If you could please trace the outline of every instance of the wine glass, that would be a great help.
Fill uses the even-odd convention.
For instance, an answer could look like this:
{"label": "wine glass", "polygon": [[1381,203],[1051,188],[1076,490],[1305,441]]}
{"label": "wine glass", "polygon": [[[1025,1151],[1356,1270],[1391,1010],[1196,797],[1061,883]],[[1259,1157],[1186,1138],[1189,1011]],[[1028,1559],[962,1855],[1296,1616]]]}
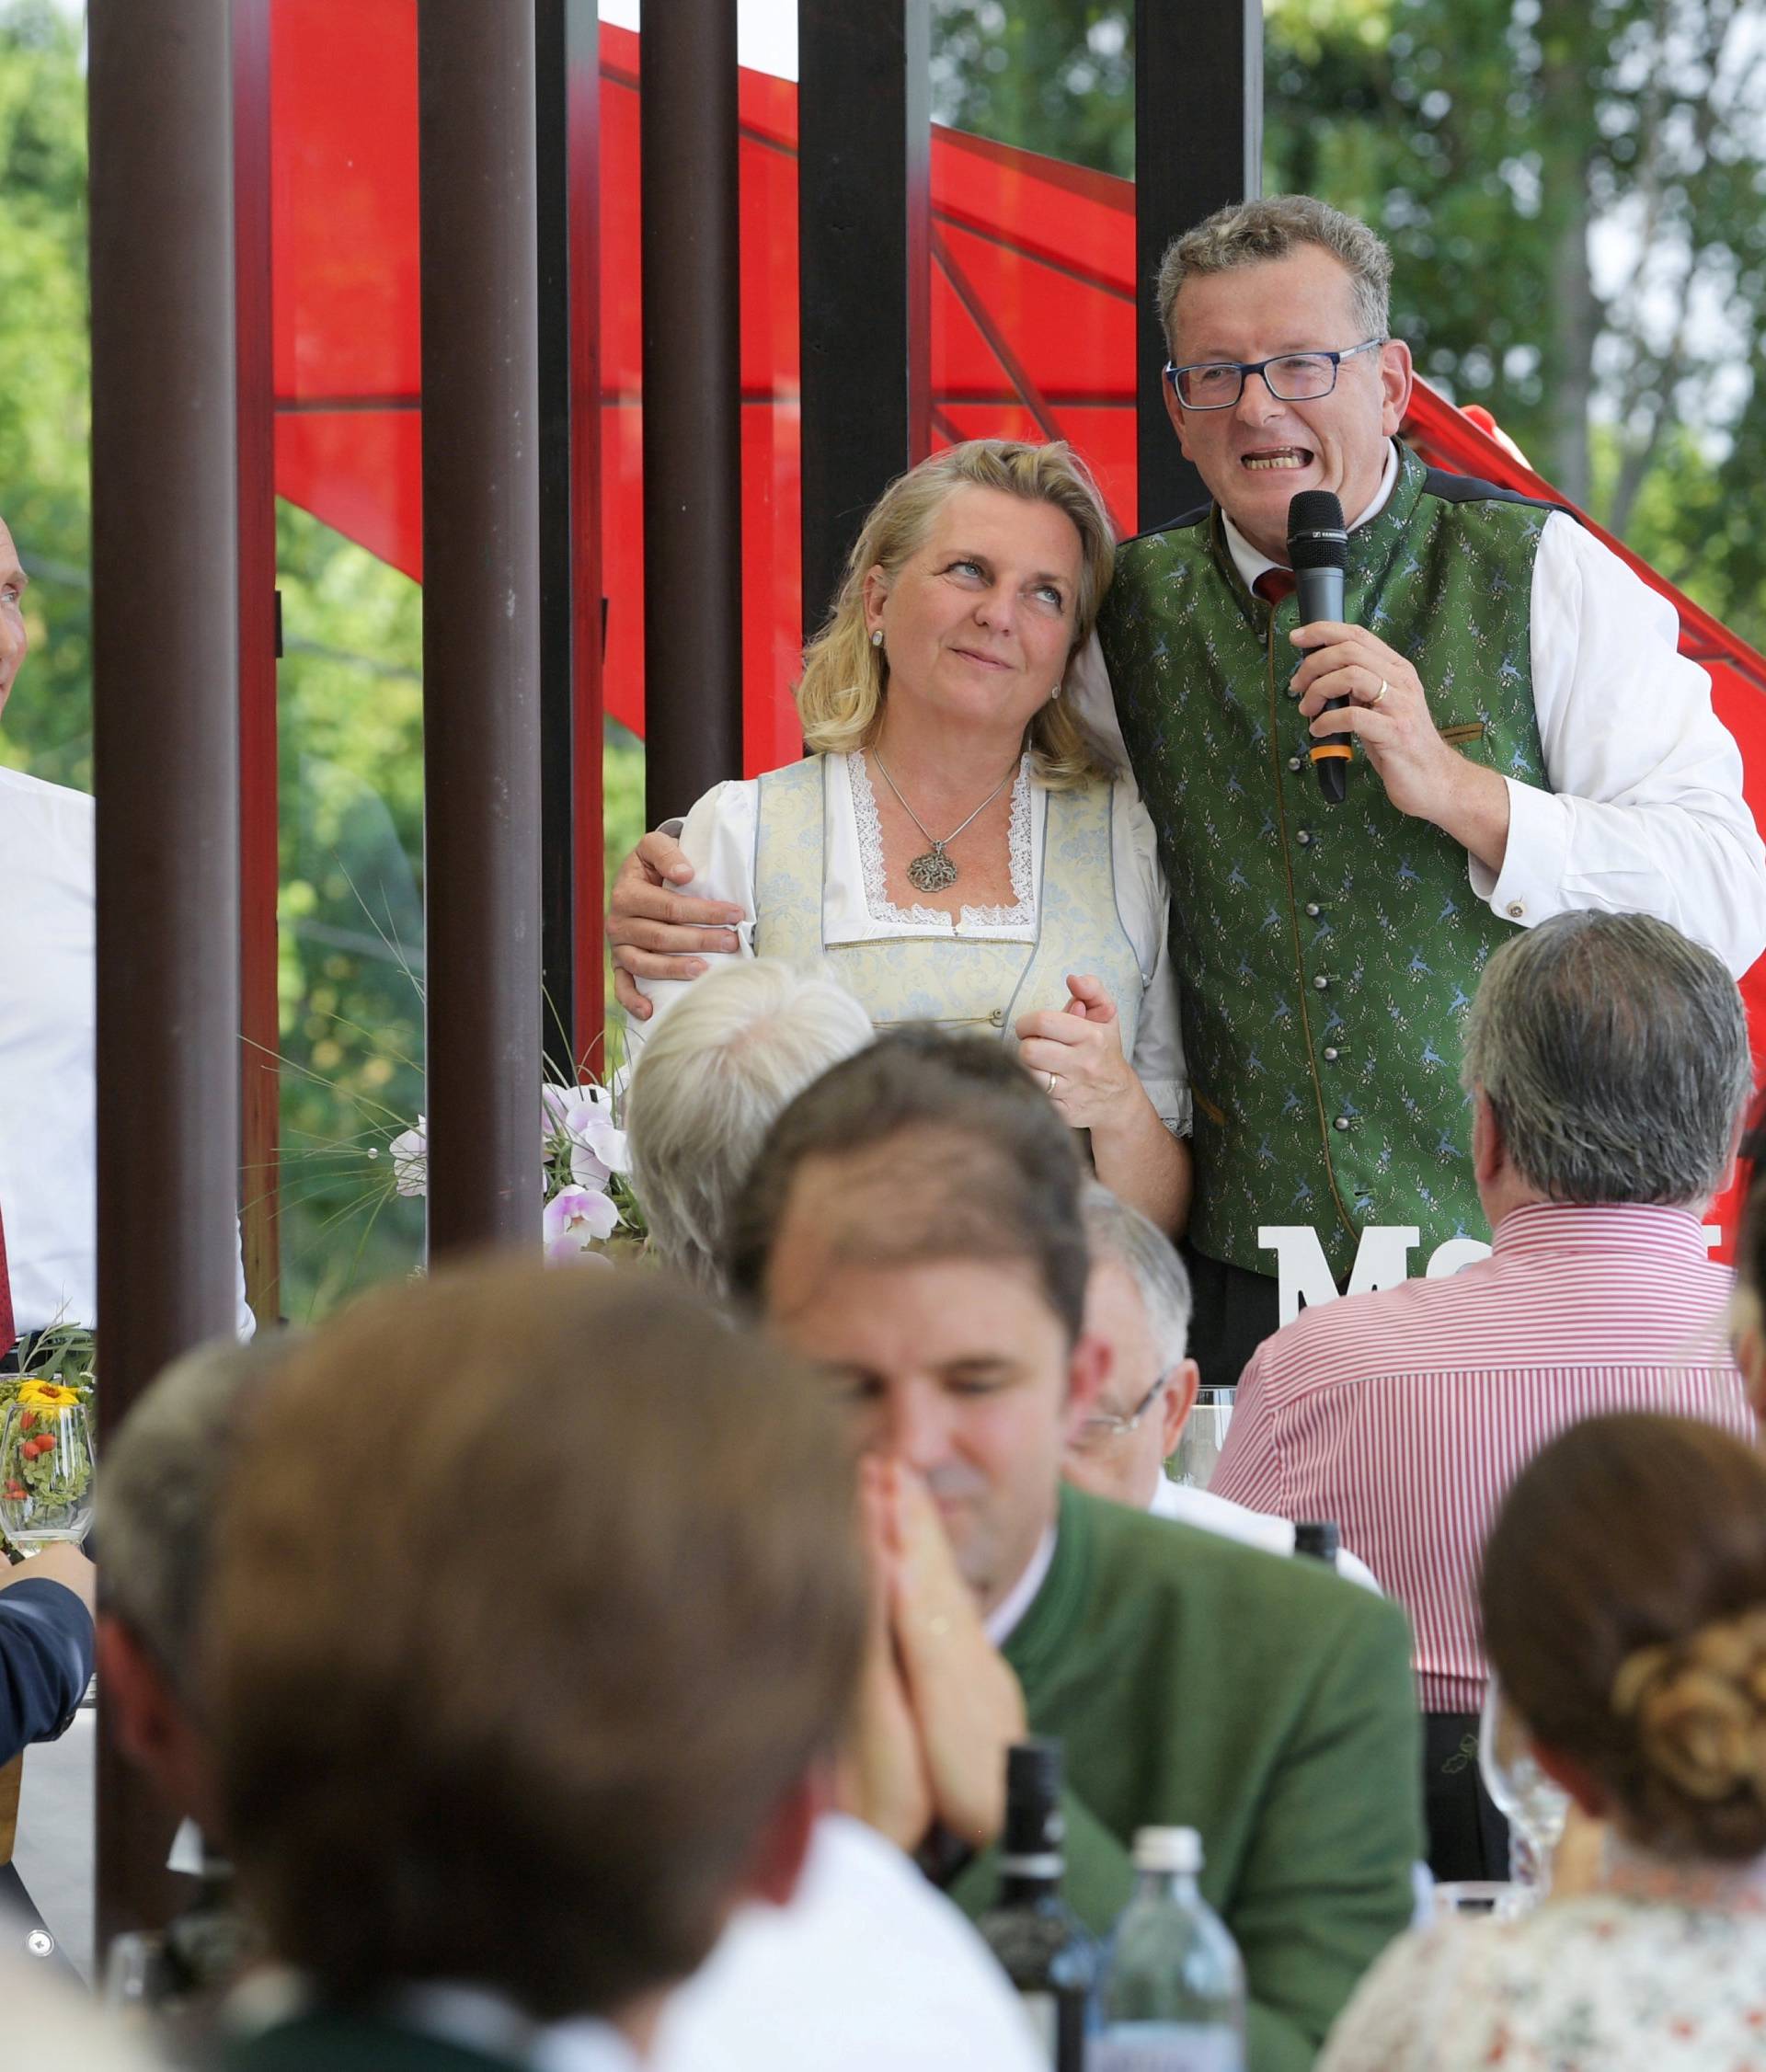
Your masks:
{"label": "wine glass", "polygon": [[91,1518],[94,1454],[87,1407],[76,1391],[61,1384],[27,1379],[0,1420],[0,1528],[20,1549],[33,1550],[54,1540],[78,1541],[85,1537]]}
{"label": "wine glass", "polygon": [[1183,1486],[1206,1490],[1224,1444],[1236,1397],[1236,1386],[1205,1386],[1198,1388],[1196,1402],[1184,1425],[1171,1469],[1172,1479]]}
{"label": "wine glass", "polygon": [[1528,1895],[1529,1904],[1538,1904],[1550,1891],[1553,1853],[1563,1833],[1570,1806],[1569,1796],[1547,1776],[1536,1758],[1527,1725],[1503,1694],[1494,1672],[1488,1679],[1480,1723],[1478,1769],[1492,1800],[1510,1824],[1511,1876]]}

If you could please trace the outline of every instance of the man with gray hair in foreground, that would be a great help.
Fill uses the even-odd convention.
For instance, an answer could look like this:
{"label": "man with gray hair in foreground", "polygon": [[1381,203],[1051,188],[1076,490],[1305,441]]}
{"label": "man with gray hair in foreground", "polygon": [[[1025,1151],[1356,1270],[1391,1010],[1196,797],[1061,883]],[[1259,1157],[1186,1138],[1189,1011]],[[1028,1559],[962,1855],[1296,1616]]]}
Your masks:
{"label": "man with gray hair in foreground", "polygon": [[703,980],[677,1002],[646,1041],[632,1082],[626,1116],[633,1183],[647,1216],[651,1247],[661,1260],[711,1292],[723,1288],[718,1259],[726,1208],[740,1187],[773,1120],[802,1088],[873,1040],[866,1010],[830,975],[805,973],[783,960],[763,958],[737,963]]}
{"label": "man with gray hair in foreground", "polygon": [[1701,1221],[1729,1170],[1752,1077],[1746,1019],[1737,990],[1719,957],[1647,915],[1580,912],[1559,915],[1510,940],[1489,960],[1468,1021],[1462,1080],[1473,1105],[1473,1164],[1494,1242],[1492,1256],[1447,1279],[1421,1279],[1304,1311],[1249,1361],[1212,1489],[1230,1499],[1292,1516],[1334,1517],[1411,1614],[1428,1735],[1425,1764],[1433,1867],[1438,1876],[1502,1876],[1502,1835],[1467,1759],[1487,1677],[1474,1612],[1481,1548],[1503,1494],[1530,1459],[1559,1430],[1593,1414],[1640,1408],[1706,1418],[1751,1437],[1753,1422],[1724,1329],[1731,1274],[1709,1259]]}
{"label": "man with gray hair in foreground", "polygon": [[[1164,1471],[1197,1402],[1198,1364],[1185,1355],[1192,1303],[1187,1269],[1170,1240],[1145,1216],[1095,1182],[1084,1193],[1081,1208],[1092,1261],[1085,1299],[1084,1329],[1109,1348],[1109,1368],[1099,1395],[1067,1447],[1063,1471],[1068,1480],[1092,1494],[1287,1556],[1295,1550],[1294,1520],[1254,1509],[1172,1479]],[[1336,1560],[1338,1573],[1377,1590],[1375,1578],[1358,1556],[1342,1550]]]}

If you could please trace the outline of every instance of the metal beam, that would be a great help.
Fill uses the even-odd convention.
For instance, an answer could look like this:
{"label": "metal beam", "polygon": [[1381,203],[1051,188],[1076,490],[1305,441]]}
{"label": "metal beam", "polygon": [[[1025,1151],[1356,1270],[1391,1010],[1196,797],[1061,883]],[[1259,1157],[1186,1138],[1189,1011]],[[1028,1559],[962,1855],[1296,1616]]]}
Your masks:
{"label": "metal beam", "polygon": [[240,1216],[247,1298],[262,1325],[273,1326],[280,1314],[280,1112],[278,715],[270,159],[270,0],[234,0],[235,301],[239,473],[240,649],[239,672],[240,807],[241,1113]]}
{"label": "metal beam", "polygon": [[1260,192],[1263,109],[1263,29],[1261,0],[1215,0],[1209,6],[1173,6],[1171,0],[1135,0],[1136,195],[1139,523],[1143,529],[1164,523],[1208,500],[1198,475],[1183,457],[1165,411],[1160,386],[1167,351],[1154,304],[1154,283],[1165,246],[1217,209]]}
{"label": "metal beam", "polygon": [[640,139],[643,304],[642,318],[646,767],[647,810],[652,821],[683,810],[713,783],[742,774],[742,658],[737,0],[670,0],[644,10],[641,25]]}
{"label": "metal beam", "polygon": [[421,290],[429,1201],[431,1255],[485,1242],[537,1243],[542,1186],[537,1085],[541,1068],[539,562],[535,70],[534,0],[426,0],[419,14],[419,199]]}
{"label": "metal beam", "polygon": [[808,635],[827,615],[862,518],[890,479],[928,452],[930,442],[930,137],[928,0],[799,0],[799,216],[802,562],[803,623]]}
{"label": "metal beam", "polygon": [[[238,1148],[238,555],[232,114],[234,87],[228,0],[93,0],[88,19],[93,402],[93,636],[97,915],[98,1300],[103,1355],[99,1445],[164,1363],[234,1323]],[[98,1806],[98,1930],[101,1945],[120,1929],[164,1918],[166,1822],[119,1754],[101,1707]]]}
{"label": "metal beam", "polygon": [[598,22],[593,0],[535,0],[536,85],[540,539],[540,701],[542,748],[542,862],[543,1036],[554,1074],[570,1078],[595,1041],[602,1023],[601,915],[602,905],[598,273]]}

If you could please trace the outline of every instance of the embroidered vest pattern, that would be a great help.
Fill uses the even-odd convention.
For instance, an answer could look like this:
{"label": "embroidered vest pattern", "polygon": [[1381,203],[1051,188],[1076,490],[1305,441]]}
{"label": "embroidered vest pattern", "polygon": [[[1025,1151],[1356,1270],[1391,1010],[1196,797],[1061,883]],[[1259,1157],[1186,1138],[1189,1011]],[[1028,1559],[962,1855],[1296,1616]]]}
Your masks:
{"label": "embroidered vest pattern", "polygon": [[881,1028],[910,1021],[928,1021],[1014,1042],[1013,1027],[1023,1013],[1065,1006],[1067,972],[1095,972],[1117,1004],[1125,1054],[1132,1052],[1145,979],[1117,909],[1111,836],[1114,788],[1107,782],[1046,795],[1039,895],[1032,943],[981,941],[940,933],[851,944],[826,944],[822,918],[825,776],[823,759],[814,756],[761,778],[755,857],[756,953],[809,966],[824,960]]}
{"label": "embroidered vest pattern", "polygon": [[[1345,804],[1326,806],[1305,752],[1311,739],[1287,689],[1301,656],[1288,639],[1298,620],[1292,599],[1272,610],[1243,587],[1214,509],[1199,521],[1127,543],[1098,627],[1133,768],[1156,828],[1171,893],[1171,933],[1195,1105],[1196,1204],[1189,1232],[1200,1252],[1262,1274],[1274,1272],[1274,1254],[1258,1248],[1258,1225],[1311,1225],[1341,1284],[1365,1224],[1417,1225],[1423,1248],[1485,1230],[1469,1163],[1469,1106],[1458,1082],[1463,1021],[1485,959],[1512,930],[1470,891],[1464,849],[1432,825],[1394,809],[1363,755],[1355,758]],[[1529,633],[1532,567],[1547,511],[1510,501],[1434,495],[1421,463],[1401,446],[1399,477],[1384,510],[1351,536],[1345,612],[1416,664],[1440,733],[1472,760],[1531,786],[1547,784],[1532,698]]]}

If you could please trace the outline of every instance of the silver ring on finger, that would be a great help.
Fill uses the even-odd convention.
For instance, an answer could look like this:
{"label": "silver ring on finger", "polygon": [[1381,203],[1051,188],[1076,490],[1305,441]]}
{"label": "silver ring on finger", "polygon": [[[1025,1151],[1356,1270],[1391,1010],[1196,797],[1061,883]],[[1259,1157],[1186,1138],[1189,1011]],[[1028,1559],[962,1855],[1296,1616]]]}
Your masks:
{"label": "silver ring on finger", "polygon": [[1376,707],[1384,700],[1390,687],[1386,680],[1382,677],[1380,681],[1379,687],[1375,694],[1369,702],[1370,710]]}
{"label": "silver ring on finger", "polygon": [[1051,1097],[1054,1093],[1058,1083],[1058,1078],[1051,1070],[1045,1074],[1047,1084],[1047,1092]]}

